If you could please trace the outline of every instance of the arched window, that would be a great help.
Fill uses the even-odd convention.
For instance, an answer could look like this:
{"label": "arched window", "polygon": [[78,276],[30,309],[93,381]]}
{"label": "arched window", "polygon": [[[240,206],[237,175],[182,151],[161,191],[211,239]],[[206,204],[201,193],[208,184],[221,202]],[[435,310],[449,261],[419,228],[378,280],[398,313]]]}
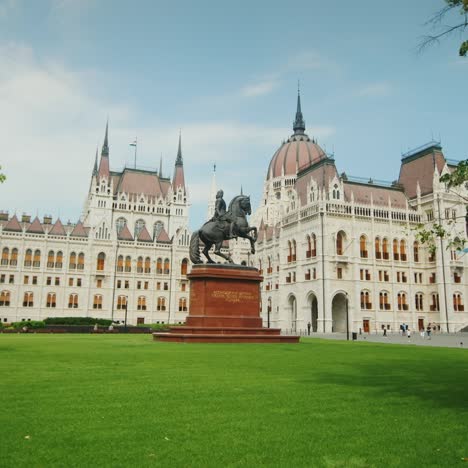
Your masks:
{"label": "arched window", "polygon": [[[97,261],[97,268],[95,268],[99,271],[103,271],[105,267],[105,254],[102,252],[98,254]],[[102,303],[102,295],[101,297],[101,305]],[[96,308],[98,307],[93,307]]]}
{"label": "arched window", "polygon": [[312,247],[311,244],[311,238],[308,234],[306,237],[307,247],[306,254],[306,258],[310,258],[311,256]]}
{"label": "arched window", "polygon": [[94,295],[93,300],[93,309],[102,309],[102,303],[103,303],[102,299],[102,295]]}
{"label": "arched window", "polygon": [[157,258],[156,267],[156,273],[158,274],[162,274],[163,270],[163,267],[162,258]]}
{"label": "arched window", "polygon": [[272,273],[272,269],[271,256],[268,256],[267,259],[268,264],[267,269],[267,274],[271,274]]}
{"label": "arched window", "polygon": [[126,256],[125,259],[125,272],[131,272],[131,258],[130,256]]}
{"label": "arched window", "polygon": [[384,291],[383,291],[379,293],[379,306],[380,310],[388,310],[390,309],[390,305],[388,297],[388,293]]}
{"label": "arched window", "polygon": [[1,265],[8,265],[9,261],[9,248],[5,247],[4,247],[2,251]]}
{"label": "arched window", "polygon": [[344,249],[345,235],[343,231],[339,231],[337,234],[336,241],[336,254],[339,255],[343,255]]}
{"label": "arched window", "polygon": [[127,301],[127,297],[123,295],[119,295],[117,299],[117,309],[119,310],[126,309]]}
{"label": "arched window", "polygon": [[68,306],[68,308],[78,308],[78,295],[74,293],[69,295]]}
{"label": "arched window", "polygon": [[137,273],[143,273],[143,256],[142,258],[141,256],[137,258]]}
{"label": "arched window", "polygon": [[145,226],[145,221],[142,219],[140,219],[136,221],[135,226],[134,237],[137,238]]}
{"label": "arched window", "polygon": [[60,251],[58,251],[56,256],[55,267],[55,268],[60,269],[63,267],[63,253]]}
{"label": "arched window", "polygon": [[431,296],[431,300],[432,302],[430,306],[430,311],[440,311],[439,294],[437,293],[432,293]]}
{"label": "arched window", "polygon": [[375,240],[375,257],[376,259],[380,259],[382,258],[381,245],[381,241],[379,237],[376,237]]}
{"label": "arched window", "polygon": [[127,220],[125,218],[121,217],[117,219],[116,224],[116,228],[118,235],[126,225],[127,224]]}
{"label": "arched window", "polygon": [[288,241],[288,254],[287,261],[289,264],[292,260],[292,245],[291,241]]}
{"label": "arched window", "polygon": [[164,261],[164,274],[169,274],[170,272],[170,262],[168,258],[167,257]]}
{"label": "arched window", "polygon": [[419,243],[416,241],[414,241],[413,246],[413,252],[414,262],[419,262]]}
{"label": "arched window", "polygon": [[78,265],[77,265],[79,270],[83,270],[84,268],[84,263],[85,257],[84,253],[80,253],[78,257]]}
{"label": "arched window", "polygon": [[138,297],[137,306],[137,310],[139,310],[146,311],[147,309],[146,301],[146,297],[144,296],[140,296]]}
{"label": "arched window", "polygon": [[164,297],[158,297],[157,302],[157,310],[160,311],[165,311],[166,309],[166,304],[165,306],[166,301]]}
{"label": "arched window", "polygon": [[164,226],[164,224],[160,221],[158,221],[154,224],[153,229],[153,238],[155,241],[158,237]]}
{"label": "arched window", "polygon": [[188,264],[188,260],[185,258],[184,258],[181,263],[181,275],[185,276],[187,274]]}
{"label": "arched window", "polygon": [[399,260],[398,244],[398,240],[396,239],[394,239],[393,242],[393,259],[395,260]]}
{"label": "arched window", "polygon": [[297,255],[296,249],[297,245],[296,247],[296,242],[294,239],[292,242],[292,260],[293,262],[296,261],[296,253]]}
{"label": "arched window", "polygon": [[11,254],[10,261],[10,265],[15,266],[17,265],[18,257],[18,250],[17,248],[13,248]]}
{"label": "arched window", "polygon": [[71,252],[69,258],[69,269],[71,270],[76,269],[77,265],[76,260],[77,262],[76,254],[75,252]]}
{"label": "arched window", "polygon": [[33,260],[33,267],[40,267],[41,257],[41,252],[38,248],[36,251],[35,249]]}
{"label": "arched window", "polygon": [[179,301],[179,306],[178,310],[181,311],[187,311],[187,302],[186,298],[180,298]]}
{"label": "arched window", "polygon": [[418,311],[422,311],[423,309],[423,295],[422,293],[419,293],[415,294],[415,309]]}
{"label": "arched window", "polygon": [[34,297],[32,292],[26,292],[24,293],[23,302],[23,307],[33,307],[34,303]]}
{"label": "arched window", "polygon": [[456,293],[452,295],[454,296],[453,297],[454,311],[464,311],[464,306],[462,300],[462,296],[460,293]]}
{"label": "arched window", "polygon": [[360,295],[361,309],[371,309],[372,307],[369,291],[361,291]]}
{"label": "arched window", "polygon": [[367,241],[367,239],[365,235],[361,235],[360,238],[360,257],[363,258],[368,258]]}
{"label": "arched window", "polygon": [[312,246],[312,250],[311,255],[312,257],[316,257],[317,253],[317,239],[315,233],[313,233],[311,237]]}
{"label": "arched window", "polygon": [[146,257],[145,259],[144,270],[145,273],[151,273],[151,262],[150,257]]}
{"label": "arched window", "polygon": [[389,249],[388,240],[387,238],[383,238],[382,245],[382,256],[384,260],[389,260]]}
{"label": "arched window", "polygon": [[55,254],[52,250],[48,252],[47,264],[47,268],[53,268],[54,266]]}
{"label": "arched window", "polygon": [[0,294],[0,307],[6,306],[5,307],[11,306],[10,305],[10,292],[8,291],[1,291]]}
{"label": "arched window", "polygon": [[25,255],[24,266],[26,267],[30,267],[32,264],[32,251],[31,249],[27,249]]}
{"label": "arched window", "polygon": [[124,259],[123,255],[119,255],[117,261],[117,272],[123,272]]}
{"label": "arched window", "polygon": [[397,294],[397,296],[398,310],[402,310],[406,311],[408,310],[408,306],[407,302],[406,293],[402,292],[401,292]]}
{"label": "arched window", "polygon": [[400,239],[400,257],[401,261],[407,261],[406,245],[406,241],[402,239],[401,241]]}
{"label": "arched window", "polygon": [[56,294],[54,293],[49,293],[47,294],[46,307],[51,308],[55,308],[56,306]]}

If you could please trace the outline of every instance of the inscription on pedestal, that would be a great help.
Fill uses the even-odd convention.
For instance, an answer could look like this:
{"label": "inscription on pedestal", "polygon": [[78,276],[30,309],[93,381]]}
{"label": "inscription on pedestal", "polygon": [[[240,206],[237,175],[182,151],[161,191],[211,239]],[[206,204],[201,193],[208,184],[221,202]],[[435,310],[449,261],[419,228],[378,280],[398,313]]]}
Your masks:
{"label": "inscription on pedestal", "polygon": [[238,303],[246,301],[254,301],[255,297],[252,293],[248,292],[235,291],[223,290],[216,290],[211,292],[211,297],[217,299],[222,299],[229,303]]}

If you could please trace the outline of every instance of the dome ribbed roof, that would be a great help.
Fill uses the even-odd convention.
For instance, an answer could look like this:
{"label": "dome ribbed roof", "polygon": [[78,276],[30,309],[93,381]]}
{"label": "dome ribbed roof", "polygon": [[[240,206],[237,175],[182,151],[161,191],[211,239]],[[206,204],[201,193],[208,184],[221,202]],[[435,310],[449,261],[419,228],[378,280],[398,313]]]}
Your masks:
{"label": "dome ribbed roof", "polygon": [[296,118],[293,124],[294,134],[285,142],[281,146],[275,153],[272,158],[268,169],[267,180],[285,175],[296,175],[298,171],[314,164],[328,157],[315,140],[309,138],[305,131],[305,122],[302,114],[300,96],[298,91]]}

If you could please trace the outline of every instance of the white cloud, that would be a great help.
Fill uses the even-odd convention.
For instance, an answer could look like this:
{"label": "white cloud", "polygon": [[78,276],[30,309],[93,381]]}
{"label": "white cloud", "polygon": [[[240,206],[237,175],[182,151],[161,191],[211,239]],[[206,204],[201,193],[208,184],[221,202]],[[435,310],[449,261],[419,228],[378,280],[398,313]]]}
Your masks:
{"label": "white cloud", "polygon": [[271,80],[267,81],[263,81],[258,83],[245,86],[241,90],[241,95],[245,97],[254,97],[262,95],[270,94],[274,89],[278,87],[279,82],[275,80]]}
{"label": "white cloud", "polygon": [[372,83],[364,86],[357,90],[357,95],[363,97],[386,97],[392,94],[393,90],[393,86],[387,82],[379,82],[377,83]]}

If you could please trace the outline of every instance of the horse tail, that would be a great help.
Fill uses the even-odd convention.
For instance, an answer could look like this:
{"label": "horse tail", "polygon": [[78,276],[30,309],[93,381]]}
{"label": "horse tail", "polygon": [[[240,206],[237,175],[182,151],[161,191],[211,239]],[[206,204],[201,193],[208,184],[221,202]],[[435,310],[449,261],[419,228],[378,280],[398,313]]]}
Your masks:
{"label": "horse tail", "polygon": [[199,231],[194,231],[190,239],[189,255],[190,259],[193,264],[197,264],[202,263],[200,255],[199,246],[200,240]]}

